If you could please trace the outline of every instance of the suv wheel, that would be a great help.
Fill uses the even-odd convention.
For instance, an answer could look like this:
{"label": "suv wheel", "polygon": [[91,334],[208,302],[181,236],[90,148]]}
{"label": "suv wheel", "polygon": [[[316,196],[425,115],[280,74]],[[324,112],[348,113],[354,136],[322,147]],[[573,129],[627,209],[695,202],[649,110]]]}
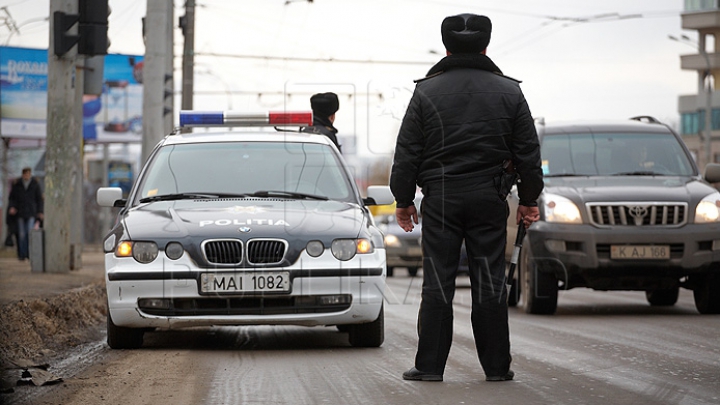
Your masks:
{"label": "suv wheel", "polygon": [[696,285],[693,290],[694,299],[697,310],[702,314],[720,314],[720,276],[713,274],[702,277]]}
{"label": "suv wheel", "polygon": [[144,330],[131,328],[120,327],[114,324],[111,318],[109,309],[107,312],[107,342],[110,348],[115,349],[136,349],[141,347],[143,343]]}
{"label": "suv wheel", "polygon": [[384,340],[384,310],[382,306],[377,319],[369,323],[349,325],[349,341],[352,346],[357,347],[377,347],[381,346]]}
{"label": "suv wheel", "polygon": [[387,266],[387,271],[386,273],[387,277],[392,277],[394,272],[394,267]]}
{"label": "suv wheel", "polygon": [[677,302],[679,294],[679,285],[674,288],[666,289],[661,289],[646,291],[646,297],[648,302],[653,306],[673,306]]}
{"label": "suv wheel", "polygon": [[408,271],[410,277],[414,277],[417,276],[418,271],[418,267],[410,267],[409,266]]}
{"label": "suv wheel", "polygon": [[529,248],[530,244],[528,239],[526,238],[523,245],[527,248],[521,250],[519,263],[520,271],[519,275],[522,275],[523,285],[524,308],[526,313],[533,314],[554,314],[557,308],[558,290],[558,281],[554,273],[548,272],[544,272],[540,263],[535,260]]}

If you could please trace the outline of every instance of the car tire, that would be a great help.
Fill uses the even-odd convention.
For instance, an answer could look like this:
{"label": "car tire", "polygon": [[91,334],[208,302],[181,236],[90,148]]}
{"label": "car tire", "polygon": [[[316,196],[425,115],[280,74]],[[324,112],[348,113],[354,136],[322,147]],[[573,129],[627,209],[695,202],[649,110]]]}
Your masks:
{"label": "car tire", "polygon": [[136,349],[141,347],[143,343],[144,330],[131,328],[121,327],[114,324],[111,318],[109,309],[107,312],[107,343],[110,348],[115,349]]}
{"label": "car tire", "polygon": [[393,277],[394,271],[394,267],[387,267],[387,269],[386,273],[387,277]]}
{"label": "car tire", "polygon": [[720,314],[720,276],[714,274],[702,277],[696,284],[693,290],[694,299],[697,310],[702,314]]}
{"label": "car tire", "polygon": [[519,264],[523,282],[522,284],[524,305],[525,312],[529,314],[541,314],[550,315],[555,313],[557,308],[558,292],[558,281],[554,273],[544,271],[540,264],[535,260],[529,248],[530,244],[526,236],[523,244],[525,248],[521,250]]}
{"label": "car tire", "polygon": [[658,289],[654,290],[646,291],[646,296],[647,300],[651,306],[671,306],[675,305],[678,299],[679,295],[679,285],[674,288],[666,289]]}
{"label": "car tire", "polygon": [[377,320],[367,323],[349,325],[349,342],[354,347],[380,347],[384,341],[384,308],[381,307]]}
{"label": "car tire", "polygon": [[416,277],[418,273],[418,267],[408,267],[408,273],[410,277]]}

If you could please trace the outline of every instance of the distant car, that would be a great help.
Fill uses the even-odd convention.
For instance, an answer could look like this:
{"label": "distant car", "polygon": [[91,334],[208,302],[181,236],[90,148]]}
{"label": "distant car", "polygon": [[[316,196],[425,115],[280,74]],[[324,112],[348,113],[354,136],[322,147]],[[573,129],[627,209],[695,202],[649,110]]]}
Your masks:
{"label": "distant car", "polygon": [[[522,247],[518,267],[520,297],[526,312],[536,314],[553,314],[558,306],[558,291],[581,287],[603,290],[643,290],[649,303],[656,306],[675,305],[680,287],[693,290],[696,308],[703,314],[720,314],[720,192],[707,183],[720,182],[720,165],[708,164],[703,179],[683,141],[672,129],[649,117],[638,117],[632,120],[610,123],[590,122],[543,126],[539,128],[545,188],[539,199],[540,219],[529,228]],[[510,196],[511,214],[508,220],[508,251],[512,248],[516,234],[515,215],[518,199],[516,191]]]}
{"label": "distant car", "polygon": [[[387,275],[390,277],[394,275],[394,271],[396,267],[407,268],[408,273],[411,277],[415,277],[423,264],[422,241],[422,215],[418,216],[419,223],[415,225],[413,231],[407,233],[398,225],[394,214],[376,215],[375,220],[383,234],[386,248],[387,264]],[[466,250],[464,243],[462,246],[459,269],[459,274],[467,274],[469,270]],[[416,196],[414,203],[419,213],[421,208],[422,198],[422,194]]]}
{"label": "distant car", "polygon": [[394,276],[396,267],[402,267],[407,268],[408,274],[412,277],[416,276],[423,263],[423,258],[421,240],[421,234],[422,222],[416,225],[412,232],[406,232],[398,225],[394,214],[392,215],[382,215],[375,218],[377,224],[384,236],[384,242],[386,247],[387,269],[387,276],[390,277]]}
{"label": "distant car", "polygon": [[[107,342],[112,349],[141,347],[146,329],[220,325],[333,325],[349,333],[349,341],[352,346],[377,347],[384,341],[385,248],[382,233],[375,225],[367,206],[393,203],[392,195],[383,188],[369,187],[363,200],[342,155],[326,136],[294,132],[259,131],[178,133],[166,136],[153,150],[125,200],[120,188],[100,188],[96,194],[99,205],[120,207],[119,219],[104,241],[107,299]],[[313,119],[288,113],[240,114],[182,112],[181,123],[206,126],[309,125]]]}

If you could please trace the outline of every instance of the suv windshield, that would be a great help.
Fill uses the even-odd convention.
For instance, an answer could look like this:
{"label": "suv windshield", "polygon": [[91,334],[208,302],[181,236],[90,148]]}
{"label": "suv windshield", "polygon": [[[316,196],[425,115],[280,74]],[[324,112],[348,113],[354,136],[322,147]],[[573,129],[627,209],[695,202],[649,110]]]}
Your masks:
{"label": "suv windshield", "polygon": [[602,175],[654,175],[693,176],[692,166],[684,150],[674,136],[668,133],[579,133],[577,134],[546,134],[542,140],[541,151],[543,172],[545,176]]}
{"label": "suv windshield", "polygon": [[331,148],[326,145],[298,143],[252,142],[229,142],[168,145],[157,152],[148,168],[140,185],[139,199],[167,196],[173,200],[185,195],[189,198],[196,196],[246,196],[251,195],[263,197],[285,198],[306,194],[314,197],[345,201],[354,201],[353,189],[343,168]]}

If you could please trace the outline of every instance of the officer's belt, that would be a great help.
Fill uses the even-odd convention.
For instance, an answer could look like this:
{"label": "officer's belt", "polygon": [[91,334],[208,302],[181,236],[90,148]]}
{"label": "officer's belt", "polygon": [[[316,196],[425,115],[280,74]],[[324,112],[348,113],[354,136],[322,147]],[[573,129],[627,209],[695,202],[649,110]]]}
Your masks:
{"label": "officer's belt", "polygon": [[500,174],[491,176],[487,175],[458,179],[447,179],[428,182],[422,185],[422,192],[424,196],[438,195],[472,191],[491,187],[496,189]]}

